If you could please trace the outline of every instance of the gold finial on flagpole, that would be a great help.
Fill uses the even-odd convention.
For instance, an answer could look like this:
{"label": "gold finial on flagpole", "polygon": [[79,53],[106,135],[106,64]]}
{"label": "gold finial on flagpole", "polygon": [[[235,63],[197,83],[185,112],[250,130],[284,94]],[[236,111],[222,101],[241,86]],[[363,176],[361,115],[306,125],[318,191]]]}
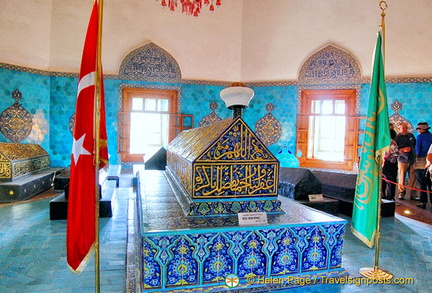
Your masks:
{"label": "gold finial on flagpole", "polygon": [[380,0],[379,6],[382,12],[381,13],[381,24],[380,26],[382,30],[383,42],[383,52],[385,57],[385,17],[386,15],[385,10],[386,10],[388,6],[386,2],[387,1],[382,0],[381,2]]}

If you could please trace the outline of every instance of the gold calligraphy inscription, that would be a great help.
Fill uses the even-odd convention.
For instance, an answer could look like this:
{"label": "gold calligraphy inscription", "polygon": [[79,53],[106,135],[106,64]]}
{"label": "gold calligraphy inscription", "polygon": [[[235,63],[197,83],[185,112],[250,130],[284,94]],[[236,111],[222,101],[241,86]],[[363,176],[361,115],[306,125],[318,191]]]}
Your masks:
{"label": "gold calligraphy inscription", "polygon": [[197,164],[195,166],[194,190],[193,197],[198,198],[225,197],[240,197],[263,196],[277,196],[276,182],[277,174],[277,163],[269,163],[267,164],[215,164],[211,165]]}
{"label": "gold calligraphy inscription", "polygon": [[248,128],[244,123],[239,123],[238,125],[234,125],[229,131],[225,133],[219,141],[204,154],[206,155],[199,157],[203,161],[228,160],[246,160],[261,161],[273,159],[268,151],[264,151],[264,147],[254,134]]}
{"label": "gold calligraphy inscription", "polygon": [[376,115],[372,115],[372,117],[369,117],[366,121],[365,134],[362,153],[361,160],[360,168],[358,176],[358,183],[356,188],[357,200],[353,202],[360,210],[364,210],[365,206],[371,201],[373,193],[372,189],[378,176],[378,171],[374,148],[375,142],[375,129]]}
{"label": "gold calligraphy inscription", "polygon": [[177,177],[184,187],[190,192],[192,191],[191,176],[192,165],[185,160],[185,159],[174,154],[170,151],[168,151],[167,154],[167,165],[171,170]]}
{"label": "gold calligraphy inscription", "polygon": [[181,132],[169,145],[168,149],[177,155],[189,160],[193,160],[200,156],[205,149],[212,143],[232,121],[232,119],[227,119],[220,122],[214,124],[185,131]]}
{"label": "gold calligraphy inscription", "polygon": [[17,160],[36,157],[41,156],[48,156],[47,152],[39,145],[35,144],[8,143],[0,143],[0,151],[7,159],[12,161]]}
{"label": "gold calligraphy inscription", "polygon": [[11,177],[11,163],[9,162],[0,162],[0,178],[5,179],[10,179]]}
{"label": "gold calligraphy inscription", "polygon": [[37,158],[13,163],[13,178],[32,173],[36,171],[41,170],[48,168],[49,168],[50,164],[49,157],[39,157],[41,158]]}
{"label": "gold calligraphy inscription", "polygon": [[1,152],[0,154],[0,162],[5,162],[10,161],[5,157],[7,156],[4,156]]}

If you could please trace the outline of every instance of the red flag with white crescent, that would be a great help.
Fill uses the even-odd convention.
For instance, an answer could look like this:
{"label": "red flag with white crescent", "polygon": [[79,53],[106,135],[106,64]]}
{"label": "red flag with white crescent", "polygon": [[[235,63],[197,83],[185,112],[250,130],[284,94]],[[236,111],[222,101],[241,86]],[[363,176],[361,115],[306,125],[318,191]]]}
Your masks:
{"label": "red flag with white crescent", "polygon": [[[96,189],[95,151],[96,147],[95,126],[95,117],[96,113],[95,100],[97,63],[98,31],[98,1],[95,1],[92,10],[85,40],[78,83],[78,88],[76,108],[71,161],[68,206],[66,247],[67,251],[67,263],[74,272],[81,272],[87,261],[95,241],[95,229],[96,213],[95,209],[96,199],[95,193]],[[106,165],[108,160],[103,81],[103,75],[100,71],[100,122],[99,129],[100,168]]]}

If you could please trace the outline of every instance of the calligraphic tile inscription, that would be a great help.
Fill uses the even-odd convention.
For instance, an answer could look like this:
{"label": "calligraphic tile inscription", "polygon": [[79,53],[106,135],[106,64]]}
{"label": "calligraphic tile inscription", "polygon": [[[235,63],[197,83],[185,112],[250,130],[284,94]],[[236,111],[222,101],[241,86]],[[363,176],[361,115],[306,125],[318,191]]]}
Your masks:
{"label": "calligraphic tile inscription", "polygon": [[183,198],[184,206],[188,207],[188,213],[192,216],[201,216],[239,213],[252,211],[281,212],[279,202],[277,201],[278,187],[279,165],[278,161],[243,120],[239,117],[234,119],[228,119],[208,125],[184,131],[169,144],[167,151],[167,173],[171,180],[181,185],[179,194],[186,194]]}
{"label": "calligraphic tile inscription", "polygon": [[33,126],[33,122],[31,114],[18,102],[22,99],[22,93],[16,89],[12,94],[12,96],[15,101],[15,103],[3,111],[0,115],[0,130],[5,137],[15,143],[21,142],[21,141],[29,136],[31,132]]}
{"label": "calligraphic tile inscription", "polygon": [[12,176],[12,166],[11,162],[7,159],[7,157],[0,153],[0,180],[11,180]]}
{"label": "calligraphic tile inscription", "polygon": [[167,52],[158,46],[152,43],[150,43],[134,50],[127,55],[122,62],[119,72],[119,77],[124,79],[160,82],[179,82],[181,79],[181,73],[179,65],[173,57]]}
{"label": "calligraphic tile inscription", "polygon": [[216,135],[225,129],[232,122],[230,119],[226,119],[210,125],[192,129],[181,132],[168,146],[167,151],[167,168],[179,179],[186,190],[191,194],[192,192],[192,173],[193,163],[206,146],[216,139],[215,135]]}
{"label": "calligraphic tile inscription", "polygon": [[11,181],[19,177],[41,170],[46,169],[50,167],[50,159],[48,154],[40,145],[34,144],[6,143],[0,143],[0,181]]}
{"label": "calligraphic tile inscription", "polygon": [[210,114],[206,116],[200,121],[198,127],[203,126],[211,124],[222,120],[223,119],[214,112],[218,109],[218,106],[216,102],[214,101],[213,100],[210,104],[210,109],[212,110]]}
{"label": "calligraphic tile inscription", "polygon": [[408,132],[413,133],[414,133],[414,128],[412,124],[406,119],[401,115],[400,116],[399,112],[402,108],[402,103],[396,100],[396,101],[391,104],[391,108],[395,113],[389,117],[390,124],[391,123],[393,123],[394,127],[394,128],[397,132],[400,125],[400,124],[405,123],[407,124],[408,128]]}
{"label": "calligraphic tile inscription", "polygon": [[352,55],[345,51],[332,45],[329,45],[309,57],[303,64],[299,73],[299,84],[303,85],[308,84],[347,84],[361,81],[361,72],[360,67],[356,59]]}
{"label": "calligraphic tile inscription", "polygon": [[271,112],[274,110],[274,106],[271,102],[266,105],[266,109],[269,113],[263,117],[259,119],[255,125],[255,132],[257,135],[266,146],[269,146],[275,143],[280,139],[282,131],[282,127],[280,122],[275,118]]}

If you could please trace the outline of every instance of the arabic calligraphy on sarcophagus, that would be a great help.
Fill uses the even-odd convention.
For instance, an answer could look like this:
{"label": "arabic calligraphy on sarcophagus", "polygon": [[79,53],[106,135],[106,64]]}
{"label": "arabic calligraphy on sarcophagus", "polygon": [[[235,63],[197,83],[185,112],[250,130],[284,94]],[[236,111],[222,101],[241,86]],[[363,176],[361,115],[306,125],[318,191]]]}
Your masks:
{"label": "arabic calligraphy on sarcophagus", "polygon": [[264,196],[275,195],[275,191],[276,187],[274,175],[276,170],[274,165],[268,164],[244,164],[240,165],[232,164],[212,165],[210,166],[197,164],[195,167],[194,198],[205,197],[215,197]]}
{"label": "arabic calligraphy on sarcophagus", "polygon": [[208,199],[277,198],[279,162],[241,118],[234,119],[228,119],[209,125],[185,131],[173,140],[168,147],[167,154],[167,170],[177,178],[192,200]]}
{"label": "arabic calligraphy on sarcophagus", "polygon": [[24,175],[32,173],[39,170],[49,168],[50,164],[50,159],[48,154],[40,145],[34,144],[12,143],[8,143],[0,142],[0,181],[11,181]]}

